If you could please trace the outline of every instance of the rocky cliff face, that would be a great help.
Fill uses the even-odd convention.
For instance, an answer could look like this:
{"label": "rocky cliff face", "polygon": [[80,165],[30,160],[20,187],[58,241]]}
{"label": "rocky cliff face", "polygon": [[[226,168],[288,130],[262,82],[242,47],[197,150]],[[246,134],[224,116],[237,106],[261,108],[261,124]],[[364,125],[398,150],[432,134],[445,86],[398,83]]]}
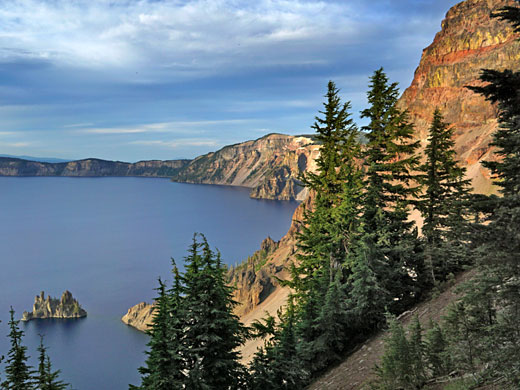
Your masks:
{"label": "rocky cliff face", "polygon": [[182,182],[241,186],[251,188],[251,196],[257,198],[287,200],[304,200],[306,193],[298,184],[297,178],[301,172],[308,170],[315,170],[315,160],[319,153],[319,148],[310,137],[301,136],[297,137],[278,134],[271,134],[256,140],[228,146],[216,152],[198,157],[174,176],[172,180]]}
{"label": "rocky cliff face", "polygon": [[49,296],[45,297],[43,290],[40,295],[35,297],[35,301],[33,305],[33,312],[24,312],[22,319],[24,321],[35,319],[55,318],[68,319],[79,318],[87,316],[87,312],[81,307],[77,300],[73,298],[72,294],[68,291],[65,291],[60,299],[52,298]]}
{"label": "rocky cliff face", "polygon": [[122,318],[122,322],[139,330],[144,332],[147,331],[152,322],[155,309],[155,305],[142,302],[130,308],[126,314]]}
{"label": "rocky cliff face", "polygon": [[411,86],[405,91],[400,101],[401,107],[408,109],[416,129],[417,136],[424,146],[427,139],[429,127],[436,107],[440,108],[446,120],[455,127],[455,149],[462,164],[467,167],[469,175],[477,192],[488,193],[493,191],[488,171],[481,167],[481,161],[493,159],[493,152],[489,145],[492,133],[497,129],[497,109],[483,98],[464,87],[471,85],[479,85],[479,75],[482,68],[497,69],[502,70],[506,68],[520,70],[520,42],[508,23],[490,17],[491,12],[505,6],[519,4],[513,0],[466,0],[451,8],[442,24],[442,29],[436,36],[432,44],[424,50],[422,58]]}
{"label": "rocky cliff face", "polygon": [[88,159],[63,163],[47,163],[31,161],[13,158],[0,158],[0,176],[58,176],[81,177],[122,176],[168,177],[175,175],[177,171],[189,163],[189,160],[151,161],[143,161],[135,163],[116,162],[97,159]]}

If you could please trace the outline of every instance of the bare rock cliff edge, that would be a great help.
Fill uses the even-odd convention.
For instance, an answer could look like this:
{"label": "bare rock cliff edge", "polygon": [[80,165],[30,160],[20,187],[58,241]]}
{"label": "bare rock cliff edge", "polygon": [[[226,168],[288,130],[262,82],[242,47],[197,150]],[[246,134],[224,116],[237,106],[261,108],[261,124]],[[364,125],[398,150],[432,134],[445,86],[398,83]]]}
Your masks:
{"label": "bare rock cliff edge", "polygon": [[518,4],[515,0],[465,0],[449,10],[442,24],[442,30],[436,35],[432,44],[425,49],[411,85],[404,93],[400,101],[401,108],[407,108],[416,129],[416,136],[425,147],[429,129],[436,106],[442,111],[446,121],[455,127],[455,147],[459,160],[468,170],[468,176],[472,179],[475,190],[481,193],[490,193],[496,191],[492,186],[489,174],[481,165],[481,161],[493,159],[493,151],[490,145],[492,133],[497,129],[497,109],[481,96],[467,89],[466,86],[480,85],[479,76],[483,68],[500,70],[507,69],[520,70],[520,41],[508,23],[489,16],[492,12],[505,6],[514,6]]}

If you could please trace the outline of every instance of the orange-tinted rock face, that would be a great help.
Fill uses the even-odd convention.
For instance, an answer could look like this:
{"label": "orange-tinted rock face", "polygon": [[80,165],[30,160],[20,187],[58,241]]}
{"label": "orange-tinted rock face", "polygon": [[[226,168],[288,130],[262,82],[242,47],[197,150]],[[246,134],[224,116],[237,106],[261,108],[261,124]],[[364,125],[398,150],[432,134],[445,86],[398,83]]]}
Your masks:
{"label": "orange-tinted rock face", "polygon": [[412,120],[416,126],[417,136],[424,145],[427,139],[429,126],[436,106],[440,108],[447,122],[455,126],[456,150],[462,164],[468,167],[468,174],[473,180],[476,191],[486,193],[493,191],[488,172],[480,166],[481,161],[493,158],[492,151],[489,145],[492,134],[497,128],[497,109],[481,97],[464,87],[479,84],[479,76],[481,68],[520,70],[520,43],[509,24],[490,17],[491,12],[507,5],[516,6],[517,2],[513,0],[467,0],[453,7],[447,14],[442,24],[442,29],[436,36],[432,44],[425,50],[411,86],[405,91],[400,102],[401,106],[408,109]]}

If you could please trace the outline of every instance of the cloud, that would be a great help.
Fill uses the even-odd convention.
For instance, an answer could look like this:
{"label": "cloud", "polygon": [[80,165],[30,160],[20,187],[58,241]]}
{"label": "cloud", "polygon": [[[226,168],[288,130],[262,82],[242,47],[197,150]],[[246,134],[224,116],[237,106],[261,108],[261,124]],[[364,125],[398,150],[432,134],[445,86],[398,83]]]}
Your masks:
{"label": "cloud", "polygon": [[32,143],[26,142],[0,142],[0,147],[15,148],[23,148],[28,147],[33,145]]}
{"label": "cloud", "polygon": [[188,139],[180,139],[168,141],[160,140],[139,140],[130,142],[128,143],[132,145],[151,146],[155,146],[165,148],[174,149],[188,147],[217,147],[222,145],[215,139],[203,139],[192,138]]}
{"label": "cloud", "polygon": [[[221,120],[208,120],[186,121],[176,121],[153,123],[146,124],[129,127],[97,128],[83,128],[71,130],[74,133],[104,135],[132,134],[151,133],[178,133],[176,134],[189,133],[191,134],[203,132],[201,130],[193,129],[199,127],[208,127],[228,125],[237,125],[249,123],[256,120],[252,119],[225,119]],[[80,124],[71,126],[71,125],[64,127],[81,127]]]}
{"label": "cloud", "polygon": [[223,0],[159,1],[151,0],[114,2],[106,0],[14,0],[0,4],[0,61],[11,61],[20,59],[45,61],[62,66],[85,67],[89,68],[108,67],[139,70],[150,75],[149,69],[182,75],[214,72],[243,66],[316,64],[328,62],[316,52],[321,45],[330,46],[329,39],[332,35],[354,38],[357,34],[357,22],[349,17],[350,11],[349,4],[320,1],[288,0],[258,0],[254,2],[247,0]]}

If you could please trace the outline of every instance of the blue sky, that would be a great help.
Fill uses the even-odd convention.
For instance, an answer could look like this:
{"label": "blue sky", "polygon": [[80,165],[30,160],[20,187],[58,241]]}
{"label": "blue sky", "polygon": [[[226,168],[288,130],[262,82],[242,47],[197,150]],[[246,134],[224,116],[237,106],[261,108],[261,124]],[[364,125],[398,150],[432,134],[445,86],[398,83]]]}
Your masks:
{"label": "blue sky", "polygon": [[343,98],[352,102],[355,118],[364,107],[368,78],[375,69],[383,66],[393,81],[398,81],[403,89],[409,85],[423,49],[431,43],[446,12],[458,0],[110,0],[10,0],[0,3],[0,154],[27,155],[76,159],[90,157],[129,161],[160,159],[191,158],[229,144],[257,138],[271,132],[294,134],[308,133],[322,100],[328,80],[334,80],[341,89]]}

